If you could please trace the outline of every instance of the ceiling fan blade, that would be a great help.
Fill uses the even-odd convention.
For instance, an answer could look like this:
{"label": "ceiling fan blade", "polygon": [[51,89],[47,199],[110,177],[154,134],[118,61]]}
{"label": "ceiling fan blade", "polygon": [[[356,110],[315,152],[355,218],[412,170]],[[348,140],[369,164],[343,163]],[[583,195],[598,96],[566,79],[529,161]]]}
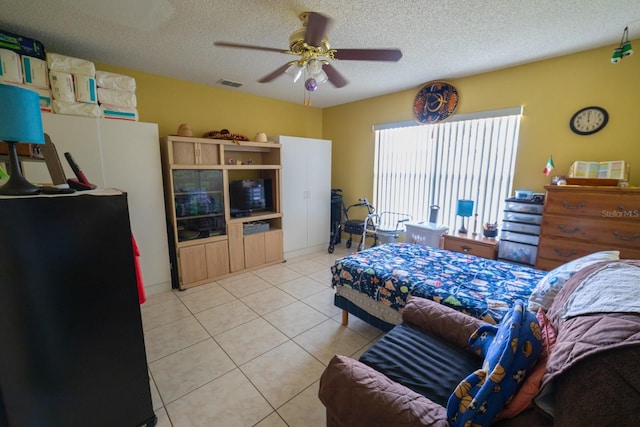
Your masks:
{"label": "ceiling fan blade", "polygon": [[258,80],[258,82],[262,83],[266,83],[271,81],[283,74],[284,74],[287,69],[291,64],[290,63],[286,63],[271,73]]}
{"label": "ceiling fan blade", "polygon": [[334,53],[334,58],[340,60],[358,60],[381,61],[387,61],[398,62],[402,57],[402,52],[398,49],[337,49],[337,53]]}
{"label": "ceiling fan blade", "polygon": [[335,87],[340,88],[346,86],[348,82],[332,65],[328,64],[324,64],[323,69],[327,75],[329,82],[333,84]]}
{"label": "ceiling fan blade", "polygon": [[254,50],[258,50],[271,52],[282,53],[287,53],[287,51],[282,49],[250,45],[241,44],[225,42],[214,42],[214,46],[234,48],[238,48]]}
{"label": "ceiling fan blade", "polygon": [[306,29],[304,42],[311,46],[320,46],[328,31],[331,21],[331,19],[323,15],[313,12],[309,12],[307,19]]}

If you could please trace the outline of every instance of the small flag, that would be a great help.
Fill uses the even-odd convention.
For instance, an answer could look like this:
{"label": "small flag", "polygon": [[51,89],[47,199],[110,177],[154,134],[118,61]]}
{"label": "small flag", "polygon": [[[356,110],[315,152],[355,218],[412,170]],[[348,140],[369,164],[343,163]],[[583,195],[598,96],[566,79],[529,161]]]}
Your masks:
{"label": "small flag", "polygon": [[548,176],[554,168],[554,165],[553,160],[551,155],[548,160],[545,168],[543,172],[544,174]]}

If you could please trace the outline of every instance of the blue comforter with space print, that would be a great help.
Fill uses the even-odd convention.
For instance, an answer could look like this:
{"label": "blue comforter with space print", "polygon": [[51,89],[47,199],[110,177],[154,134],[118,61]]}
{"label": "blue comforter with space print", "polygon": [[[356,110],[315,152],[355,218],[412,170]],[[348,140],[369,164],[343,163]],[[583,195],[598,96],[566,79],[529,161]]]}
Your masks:
{"label": "blue comforter with space print", "polygon": [[397,310],[402,309],[410,295],[426,298],[443,304],[477,318],[497,325],[517,300],[527,300],[538,282],[547,273],[533,268],[420,245],[401,243],[391,243],[370,248],[338,259],[332,267],[332,286],[347,286]]}

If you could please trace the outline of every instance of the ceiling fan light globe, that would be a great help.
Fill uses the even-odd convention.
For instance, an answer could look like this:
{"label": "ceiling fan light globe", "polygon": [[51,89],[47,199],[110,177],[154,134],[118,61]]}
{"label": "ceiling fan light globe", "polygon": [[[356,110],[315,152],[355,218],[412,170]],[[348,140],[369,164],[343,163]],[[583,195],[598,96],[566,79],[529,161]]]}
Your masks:
{"label": "ceiling fan light globe", "polygon": [[324,83],[328,81],[328,77],[324,70],[320,70],[320,71],[318,74],[314,75],[314,79],[315,79],[317,84],[319,85]]}
{"label": "ceiling fan light globe", "polygon": [[303,71],[303,67],[296,63],[290,65],[285,72],[285,74],[289,75],[293,80],[294,83],[297,82],[302,75]]}
{"label": "ceiling fan light globe", "polygon": [[322,62],[315,58],[311,58],[307,63],[307,69],[309,73],[315,76],[316,75],[323,72],[322,67]]}
{"label": "ceiling fan light globe", "polygon": [[317,82],[316,81],[312,76],[305,81],[305,89],[310,92],[313,92],[317,90],[318,86]]}

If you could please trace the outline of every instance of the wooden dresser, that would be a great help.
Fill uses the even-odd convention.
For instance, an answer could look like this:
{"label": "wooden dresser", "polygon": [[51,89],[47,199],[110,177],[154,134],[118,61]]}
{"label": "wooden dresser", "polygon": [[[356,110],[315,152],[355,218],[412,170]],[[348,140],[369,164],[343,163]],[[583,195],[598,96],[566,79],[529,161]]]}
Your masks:
{"label": "wooden dresser", "polygon": [[604,250],[619,250],[621,258],[640,259],[640,188],[595,187],[583,186],[545,186],[546,193],[536,267],[543,270],[550,270],[564,263],[591,253]]}

